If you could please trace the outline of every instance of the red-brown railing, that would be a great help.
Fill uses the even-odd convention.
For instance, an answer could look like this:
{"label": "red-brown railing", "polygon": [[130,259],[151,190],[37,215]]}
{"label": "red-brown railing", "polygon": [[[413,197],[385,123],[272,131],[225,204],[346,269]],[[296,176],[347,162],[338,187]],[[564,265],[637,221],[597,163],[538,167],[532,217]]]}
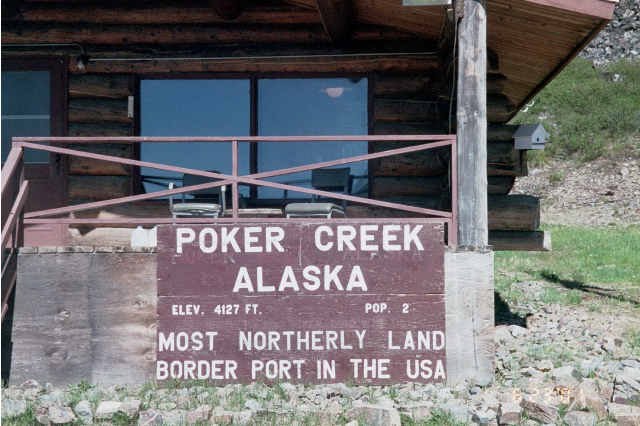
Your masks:
{"label": "red-brown railing", "polygon": [[29,193],[29,182],[22,179],[22,161],[23,151],[21,147],[14,147],[9,154],[1,173],[1,183],[2,221],[1,238],[2,242],[1,283],[1,320],[7,311],[9,298],[17,279],[17,256],[19,248],[23,241],[23,216],[25,204]]}
{"label": "red-brown railing", "polygon": [[[24,224],[51,223],[85,225],[151,225],[167,223],[205,223],[213,221],[230,222],[255,221],[255,219],[239,217],[239,184],[261,186],[337,199],[355,203],[425,215],[448,225],[448,244],[455,245],[457,236],[456,215],[457,196],[456,187],[456,135],[392,135],[378,136],[366,135],[361,136],[270,136],[248,137],[23,137],[13,138],[13,150],[31,149],[116,163],[217,179],[211,182],[87,203],[30,212],[24,215]],[[449,146],[452,152],[450,167],[452,212],[444,211],[332,192],[264,180],[288,174],[417,152]],[[345,143],[382,141],[391,142],[423,142],[418,144],[367,154],[287,168],[244,175],[238,173],[238,146],[240,142],[260,143],[265,142],[299,143],[312,142],[337,142]],[[136,143],[166,143],[171,142],[189,142],[232,143],[232,174],[226,174],[144,161],[71,149],[59,145],[63,144]],[[230,185],[232,190],[232,218],[207,218],[136,217],[100,218],[50,217],[71,214],[81,211],[91,210],[223,186]],[[272,219],[276,220],[305,220],[301,219]]]}

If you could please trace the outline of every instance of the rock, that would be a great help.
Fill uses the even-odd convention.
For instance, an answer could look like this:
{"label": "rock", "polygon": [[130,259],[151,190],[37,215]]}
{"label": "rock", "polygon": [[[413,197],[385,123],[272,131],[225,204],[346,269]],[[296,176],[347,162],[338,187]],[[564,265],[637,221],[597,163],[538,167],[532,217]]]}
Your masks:
{"label": "rock", "polygon": [[625,367],[622,373],[617,375],[614,384],[612,400],[613,402],[617,403],[633,405],[640,405],[640,369]]}
{"label": "rock", "polygon": [[346,416],[348,420],[356,420],[361,421],[370,426],[401,426],[401,421],[399,412],[394,407],[383,406],[368,404],[360,404],[353,407],[347,411]]}
{"label": "rock", "polygon": [[77,416],[83,423],[88,424],[92,423],[93,417],[92,407],[89,401],[85,400],[81,400],[83,401],[78,402],[74,408],[75,413]]}
{"label": "rock", "polygon": [[554,381],[559,385],[564,387],[573,388],[578,385],[579,372],[572,366],[562,366],[564,367],[554,368],[551,372],[551,376]]}
{"label": "rock", "polygon": [[466,405],[464,401],[457,399],[453,399],[448,401],[441,407],[443,411],[447,412],[458,422],[467,424],[470,420],[471,416],[469,410]]}
{"label": "rock", "polygon": [[512,336],[515,338],[523,337],[529,334],[529,330],[523,327],[515,325],[509,325],[509,330]]}
{"label": "rock", "polygon": [[179,409],[175,410],[169,411],[162,413],[163,422],[163,426],[182,426],[186,424],[186,417],[187,413],[186,410]]}
{"label": "rock", "polygon": [[51,423],[48,416],[48,407],[38,407],[34,413],[36,420],[39,424],[47,425],[47,426],[51,424]]}
{"label": "rock", "polygon": [[551,371],[554,367],[553,363],[551,360],[545,359],[540,361],[536,364],[536,369],[540,371],[545,372]]}
{"label": "rock", "polygon": [[474,411],[472,415],[472,421],[477,424],[482,425],[486,425],[495,424],[497,416],[496,412],[490,409],[486,408],[482,408]]}
{"label": "rock", "polygon": [[354,420],[352,421],[351,421],[345,424],[344,426],[359,426],[359,425],[358,421]]}
{"label": "rock", "polygon": [[65,424],[73,422],[77,419],[71,408],[67,407],[51,406],[48,410],[48,415],[49,421],[55,424]]}
{"label": "rock", "polygon": [[559,419],[558,408],[540,401],[528,398],[524,398],[520,404],[526,416],[542,423],[556,423]]}
{"label": "rock", "polygon": [[2,399],[1,409],[1,414],[2,418],[7,418],[19,416],[23,414],[27,409],[27,403],[23,400]]}
{"label": "rock", "polygon": [[398,409],[402,414],[406,415],[415,421],[428,418],[432,415],[432,405],[423,403],[415,403],[413,404],[403,405]]}
{"label": "rock", "polygon": [[210,415],[211,419],[211,423],[216,424],[226,425],[231,424],[234,420],[234,411],[228,411],[219,409],[215,409]]}
{"label": "rock", "polygon": [[211,405],[202,405],[193,410],[188,412],[186,417],[186,421],[188,425],[200,423],[208,420],[210,416],[211,412]]}
{"label": "rock", "polygon": [[247,409],[253,412],[257,412],[261,410],[263,408],[261,403],[254,399],[249,399],[245,401],[244,407]]}
{"label": "rock", "polygon": [[111,419],[114,414],[121,410],[121,402],[117,401],[102,401],[98,406],[95,413],[95,418],[100,419]]}
{"label": "rock", "polygon": [[617,424],[620,426],[636,426],[640,425],[640,407],[615,403],[610,403],[608,406],[608,412],[611,417],[616,420]]}
{"label": "rock", "polygon": [[34,399],[40,394],[44,392],[44,388],[35,380],[28,380],[20,384],[19,389],[23,391],[24,397],[28,399]]}
{"label": "rock", "polygon": [[514,339],[508,327],[509,326],[501,325],[495,327],[494,337],[494,341],[497,343],[506,343],[511,341],[514,340]]}
{"label": "rock", "polygon": [[163,418],[161,413],[156,410],[151,409],[144,411],[140,412],[138,420],[138,426],[159,426],[163,424]]}
{"label": "rock", "polygon": [[603,419],[607,416],[607,412],[605,402],[600,395],[597,383],[592,379],[586,379],[581,383],[580,383],[575,392],[575,397],[573,402],[570,407],[571,410],[588,410],[594,412],[599,418]]}
{"label": "rock", "polygon": [[563,420],[567,426],[596,426],[596,415],[592,413],[583,411],[571,411],[566,414]]}
{"label": "rock", "polygon": [[515,403],[502,403],[500,407],[498,419],[498,423],[501,425],[519,425],[521,418],[521,413],[522,409],[519,404]]}
{"label": "rock", "polygon": [[135,418],[138,414],[141,403],[141,401],[137,399],[129,399],[122,402],[119,410],[125,414],[130,418]]}

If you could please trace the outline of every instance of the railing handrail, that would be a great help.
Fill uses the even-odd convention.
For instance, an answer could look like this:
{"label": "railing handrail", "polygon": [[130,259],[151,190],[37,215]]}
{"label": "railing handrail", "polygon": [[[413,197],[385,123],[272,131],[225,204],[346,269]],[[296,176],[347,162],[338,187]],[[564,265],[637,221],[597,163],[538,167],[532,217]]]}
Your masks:
{"label": "railing handrail", "polygon": [[1,232],[2,248],[5,248],[9,238],[12,234],[24,207],[26,203],[29,191],[29,183],[26,179],[21,185],[15,200],[3,226]]}
{"label": "railing handrail", "polygon": [[[229,136],[214,137],[202,136],[148,137],[144,136],[118,137],[13,137],[14,148],[40,150],[52,153],[75,156],[115,163],[205,177],[218,180],[189,186],[69,206],[30,212],[25,215],[25,223],[49,221],[53,223],[71,223],[77,219],[44,218],[48,216],[54,216],[174,195],[230,185],[232,190],[232,218],[239,219],[238,198],[239,194],[238,185],[251,185],[267,187],[294,192],[298,192],[361,204],[436,217],[455,229],[456,220],[455,216],[457,197],[455,185],[456,178],[456,135],[344,135],[329,136]],[[452,153],[450,157],[451,165],[450,186],[452,193],[452,212],[430,209],[347,194],[336,193],[270,181],[264,179],[284,175],[421,151],[434,149],[448,146]],[[243,175],[238,172],[238,147],[240,142],[365,142],[363,141],[410,142],[419,143],[376,152],[298,166]],[[216,143],[232,143],[232,173],[228,174],[156,163],[78,150],[55,145],[65,143],[82,144],[116,142],[127,143],[199,142]],[[455,232],[449,232],[450,242],[455,242]],[[131,218],[133,224],[141,218]],[[155,218],[164,223],[165,219]]]}
{"label": "railing handrail", "polygon": [[243,142],[345,142],[406,141],[428,141],[449,140],[457,138],[455,134],[440,134],[438,135],[354,135],[282,136],[130,136],[66,137],[41,136],[35,137],[13,137],[12,142],[51,143],[69,143],[80,144],[103,143],[139,143],[143,142],[158,143],[183,142],[209,142],[213,143],[220,142],[226,143],[234,141]]}

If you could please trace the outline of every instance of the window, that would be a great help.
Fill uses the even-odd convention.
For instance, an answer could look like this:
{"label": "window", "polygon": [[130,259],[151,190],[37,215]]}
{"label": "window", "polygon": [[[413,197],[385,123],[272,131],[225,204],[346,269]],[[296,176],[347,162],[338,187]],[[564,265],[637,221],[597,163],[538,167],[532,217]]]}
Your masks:
{"label": "window", "polygon": [[[142,80],[140,89],[141,109],[141,136],[243,136],[252,134],[273,136],[282,135],[367,135],[367,78],[328,78],[240,79]],[[270,142],[257,144],[257,149],[252,150],[249,143],[240,143],[239,172],[245,174],[288,167],[367,153],[367,142],[326,142],[292,143]],[[141,156],[142,160],[205,170],[215,170],[225,173],[231,173],[231,145],[215,143],[142,143]],[[177,181],[182,177],[174,173],[142,168],[145,190],[152,191],[164,188],[170,180]],[[367,163],[351,164],[355,192],[366,192]],[[264,200],[282,200],[283,191],[262,187],[257,192],[241,186],[241,193],[245,198],[252,195]],[[310,187],[310,172],[275,177],[274,181]],[[294,194],[297,198],[308,197],[304,194]]]}
{"label": "window", "polygon": [[[142,80],[141,85],[141,136],[245,136],[250,134],[250,81],[246,79],[240,80]],[[204,170],[213,170],[225,173],[231,173],[231,143],[194,143],[141,143],[141,158],[146,161]],[[165,189],[169,181],[180,182],[181,175],[154,169],[142,168],[142,176],[146,191]],[[240,159],[239,172],[245,174],[249,172],[249,143],[241,143],[239,149]]]}
{"label": "window", "polygon": [[[258,90],[258,124],[259,134],[268,136],[289,135],[311,136],[316,135],[363,135],[368,133],[367,116],[367,79],[324,78],[322,79],[264,79],[259,81]],[[258,171],[265,171],[342,158],[367,153],[368,149],[367,142],[336,142],[287,143],[273,142],[260,143],[258,150]],[[359,192],[366,182],[367,162],[351,163],[351,174],[355,177],[354,192]],[[272,180],[300,186],[310,187],[310,171],[277,177]],[[282,191],[264,187],[260,187],[259,198],[281,198]],[[311,197],[305,194],[296,194],[295,197]]]}
{"label": "window", "polygon": [[[49,136],[51,132],[51,79],[49,71],[2,71],[2,161],[4,162],[11,148],[11,138],[17,136]],[[49,157],[46,151],[25,150],[24,159],[25,163],[49,163]]]}

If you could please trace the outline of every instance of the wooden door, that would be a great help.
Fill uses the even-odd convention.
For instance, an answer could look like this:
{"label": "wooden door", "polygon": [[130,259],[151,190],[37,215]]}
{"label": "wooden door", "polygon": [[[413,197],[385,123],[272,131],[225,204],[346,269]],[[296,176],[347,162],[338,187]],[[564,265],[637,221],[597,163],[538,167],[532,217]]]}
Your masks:
{"label": "wooden door", "polygon": [[[67,90],[66,73],[66,60],[59,58],[39,59],[2,59],[2,159],[7,158],[12,136],[64,136],[66,132],[66,94]],[[50,154],[40,151],[26,150],[24,157],[24,177],[30,181],[30,193],[26,206],[26,212],[62,206],[66,200],[66,181],[67,159],[57,154]],[[30,225],[25,228],[24,246],[50,246],[63,245],[67,239],[67,227],[62,225]]]}

